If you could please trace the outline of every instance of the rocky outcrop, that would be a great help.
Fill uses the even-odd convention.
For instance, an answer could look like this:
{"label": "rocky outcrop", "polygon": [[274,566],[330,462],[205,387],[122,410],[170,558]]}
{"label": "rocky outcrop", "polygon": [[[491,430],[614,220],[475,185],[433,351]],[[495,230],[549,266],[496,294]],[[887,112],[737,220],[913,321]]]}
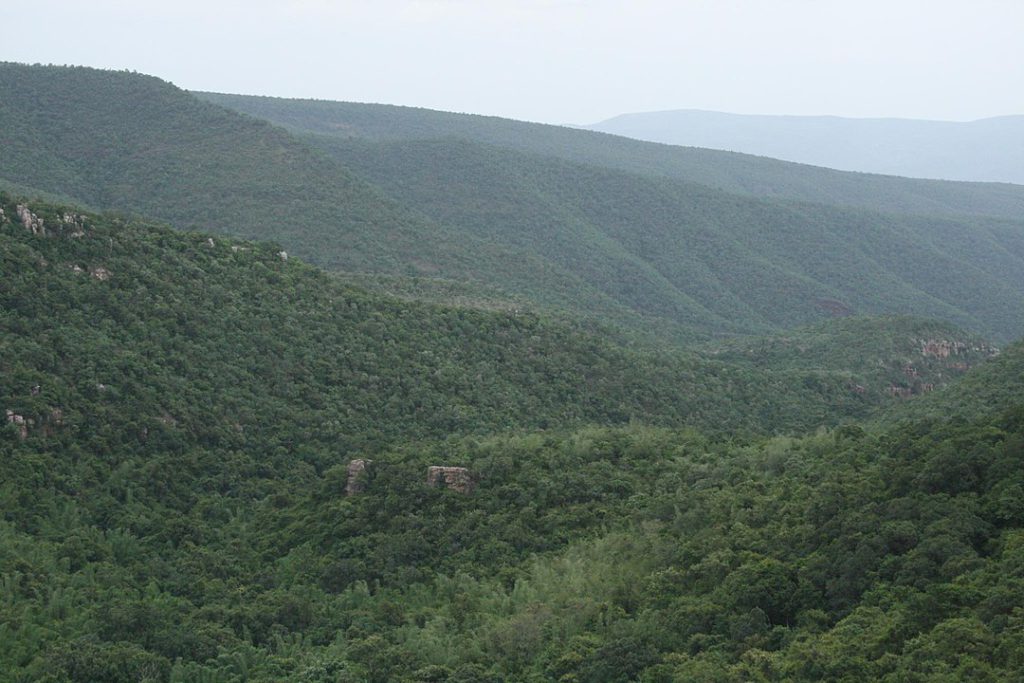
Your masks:
{"label": "rocky outcrop", "polygon": [[475,488],[476,482],[470,471],[464,467],[440,466],[428,466],[426,482],[430,487],[439,487],[443,486],[463,494],[468,494]]}
{"label": "rocky outcrop", "polygon": [[22,415],[14,413],[12,409],[6,409],[6,418],[8,423],[16,426],[18,435],[21,440],[25,440],[28,435],[28,431],[29,421]]}
{"label": "rocky outcrop", "polygon": [[65,423],[65,417],[62,408],[52,408],[45,412],[29,418],[10,409],[6,409],[6,422],[15,426],[19,437],[23,441],[28,437],[30,430],[38,430],[41,435],[45,437],[53,436]]}
{"label": "rocky outcrop", "polygon": [[85,236],[85,219],[83,215],[72,213],[64,213],[62,216],[62,229],[63,233],[72,238],[79,238]]}
{"label": "rocky outcrop", "polygon": [[112,275],[111,271],[101,266],[90,269],[90,276],[97,280],[104,281],[108,280]]}
{"label": "rocky outcrop", "polygon": [[33,235],[45,235],[44,221],[31,211],[27,205],[19,204],[15,207],[19,219],[26,229],[30,230]]}
{"label": "rocky outcrop", "polygon": [[982,343],[969,343],[955,340],[935,339],[921,339],[919,341],[922,356],[944,359],[951,357],[973,353],[978,353],[989,356],[998,354],[998,348]]}
{"label": "rocky outcrop", "polygon": [[[48,228],[45,220],[34,213],[28,205],[22,204],[16,204],[15,211],[18,221],[34,235],[54,237],[59,236],[66,236],[74,238],[79,238],[85,236],[86,218],[81,214],[65,212],[57,217]],[[0,224],[9,220],[4,210],[0,207]]]}
{"label": "rocky outcrop", "polygon": [[366,489],[367,479],[366,473],[369,466],[373,461],[368,459],[354,459],[347,464],[347,478],[345,490],[345,496],[351,496],[361,493]]}
{"label": "rocky outcrop", "polygon": [[912,387],[907,387],[894,385],[890,385],[886,392],[895,397],[902,398],[910,398],[914,393]]}

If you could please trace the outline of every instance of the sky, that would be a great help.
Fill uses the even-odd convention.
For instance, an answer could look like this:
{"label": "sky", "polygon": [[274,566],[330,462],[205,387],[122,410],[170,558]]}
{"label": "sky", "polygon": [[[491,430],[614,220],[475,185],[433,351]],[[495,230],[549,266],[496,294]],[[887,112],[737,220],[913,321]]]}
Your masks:
{"label": "sky", "polygon": [[622,113],[676,109],[701,109],[739,113],[894,117],[959,120],[1024,113],[1024,0],[509,0],[0,0],[1,60],[131,70],[158,76],[186,89],[408,105],[553,123],[591,124]]}

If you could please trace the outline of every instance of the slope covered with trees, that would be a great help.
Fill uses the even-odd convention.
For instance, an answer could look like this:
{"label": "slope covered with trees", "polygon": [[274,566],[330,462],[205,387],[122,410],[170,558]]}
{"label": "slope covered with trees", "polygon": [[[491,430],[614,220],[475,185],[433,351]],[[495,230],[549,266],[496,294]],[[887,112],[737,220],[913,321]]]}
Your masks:
{"label": "slope covered with trees", "polygon": [[[209,238],[43,204],[3,201],[5,342],[4,379],[11,410],[48,424],[47,409],[58,409],[78,439],[103,426],[115,443],[134,443],[149,426],[250,445],[270,439],[338,449],[377,448],[390,440],[571,423],[645,421],[752,429],[796,429],[867,410],[872,404],[851,393],[840,370],[812,389],[778,382],[770,373],[736,372],[728,365],[683,354],[632,350],[573,325],[514,310],[499,312],[419,304],[368,294],[286,256],[279,247]],[[762,406],[764,418],[737,413],[732,407],[738,399]],[[278,419],[287,414],[294,433],[288,436]]]}
{"label": "slope covered with trees", "polygon": [[[281,254],[279,247],[207,237],[42,203],[0,200],[0,396],[6,419],[0,435],[0,681],[367,681],[632,680],[1011,679],[1022,660],[1021,471],[1020,344],[1011,347],[936,396],[927,414],[890,428],[846,424],[805,437],[757,435],[772,428],[813,429],[885,404],[851,390],[850,380],[911,357],[938,378],[957,358],[926,355],[929,342],[981,347],[979,341],[938,322],[843,320],[833,333],[862,345],[830,356],[825,327],[760,342],[768,368],[736,360],[752,347],[718,348],[722,360],[644,354],[533,315],[433,306],[368,294]],[[428,486],[424,474],[431,465],[466,466],[476,486],[467,493]],[[368,455],[373,459],[352,490],[346,464]],[[974,413],[949,421],[942,408],[972,402]],[[990,393],[976,393],[975,371]]]}
{"label": "slope covered with trees", "polygon": [[[287,250],[333,270],[478,283],[547,310],[608,322],[674,342],[747,332],[763,333],[824,318],[836,310],[939,316],[1003,342],[1021,333],[1024,269],[1024,223],[985,216],[925,218],[743,196],[680,180],[593,166],[461,140],[382,143],[351,142],[337,136],[297,138],[281,129],[199,99],[164,82],[137,74],[7,64],[0,67],[0,117],[5,152],[0,161],[0,180],[88,205],[156,217],[175,226],[278,241]],[[1001,204],[983,188],[954,186],[935,193],[968,212],[999,213]],[[910,202],[901,185],[887,187]]]}
{"label": "slope covered with trees", "polygon": [[639,174],[662,176],[750,195],[843,205],[882,211],[934,215],[961,215],[967,213],[1018,219],[1024,210],[1024,188],[999,183],[960,183],[845,172],[712,149],[656,144],[598,132],[490,117],[387,105],[203,93],[196,93],[201,98],[273,122],[295,131],[346,139],[362,139],[378,142],[458,138],[521,152],[553,156],[560,159]]}
{"label": "slope covered with trees", "polygon": [[349,142],[321,137],[314,141],[351,169],[385,190],[391,197],[440,224],[455,226],[489,243],[542,255],[615,301],[650,318],[683,323],[687,328],[723,331],[780,329],[808,323],[836,312],[907,313],[946,319],[1004,341],[1024,332],[1024,254],[1017,249],[1024,234],[1024,223],[977,217],[931,217],[874,213],[824,205],[747,198],[687,183],[607,170],[455,140],[379,143]]}

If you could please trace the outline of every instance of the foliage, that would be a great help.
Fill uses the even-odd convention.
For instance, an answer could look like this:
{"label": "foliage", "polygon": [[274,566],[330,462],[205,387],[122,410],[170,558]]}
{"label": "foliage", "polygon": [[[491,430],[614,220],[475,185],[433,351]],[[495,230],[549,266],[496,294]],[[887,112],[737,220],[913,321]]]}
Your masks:
{"label": "foliage", "polygon": [[[798,372],[821,371],[786,354],[792,338],[827,347],[818,328],[768,345],[775,371],[686,356],[650,356],[530,315],[429,306],[368,294],[280,254],[274,246],[227,241],[31,201],[37,235],[18,220],[16,202],[3,197],[0,230],[0,391],[5,409],[25,419],[26,435],[10,420],[1,435],[0,680],[321,681],[671,680],[675,678],[790,680],[937,677],[1005,679],[1022,661],[1021,467],[1022,409],[960,421],[925,419],[882,430],[852,425],[810,436],[736,439],[736,429],[812,426],[844,415],[828,402],[850,393],[810,393]],[[954,332],[928,321],[847,321],[837,337],[906,326],[888,341]],[[470,495],[427,486],[424,468],[437,464],[468,466],[478,484]],[[349,458],[373,455],[362,493],[345,496]],[[1020,396],[1019,377],[1004,366],[998,396]],[[835,361],[874,364],[881,343]],[[487,432],[545,425],[555,430],[493,436]],[[1013,346],[980,371],[1021,357]],[[955,406],[959,385],[939,397]],[[629,427],[580,427],[630,420]],[[643,427],[640,421],[677,425],[674,429]]]}
{"label": "foliage", "polygon": [[202,99],[282,125],[292,131],[379,142],[457,138],[496,147],[636,174],[671,178],[743,194],[842,205],[889,212],[940,215],[976,214],[1018,219],[1024,209],[1022,190],[1010,184],[945,182],[844,172],[723,151],[655,144],[585,130],[476,115],[388,105],[290,99],[210,93],[194,93]]}
{"label": "foliage", "polygon": [[[642,315],[645,321],[671,322],[685,330],[724,332],[765,331],[807,324],[837,313],[899,313],[941,318],[1004,341],[1022,334],[1024,263],[1016,247],[1024,234],[1024,223],[978,217],[948,218],[874,213],[825,205],[743,197],[691,184],[575,164],[459,140],[414,141],[371,144],[323,136],[308,139],[384,190],[397,201],[442,225],[456,227],[490,243],[542,256],[580,279],[580,285]],[[547,288],[543,292],[527,291],[531,298],[563,309],[574,310]],[[593,312],[587,299],[576,307]]]}
{"label": "foliage", "polygon": [[[518,297],[565,281],[565,272],[534,279],[552,260],[521,269],[501,257],[510,253],[580,259],[571,276],[594,286],[606,271],[586,269],[608,233],[590,230],[617,210],[616,177],[567,163],[508,165],[552,192],[578,194],[562,216],[579,240],[558,252],[540,229],[486,240],[468,227],[431,246],[445,263],[498,273],[489,289],[442,277],[407,279],[402,264],[431,223],[269,125],[224,112],[154,79],[129,74],[0,66],[1,176],[50,192],[51,201],[0,198],[0,683],[88,681],[515,681],[1017,680],[1024,663],[1024,345],[1017,343],[973,369],[992,350],[979,338],[941,322],[901,317],[844,319],[771,336],[714,341],[690,352],[638,345],[624,331],[522,309]],[[209,236],[51,202],[80,194],[100,206],[123,205],[194,225],[220,221],[262,234],[268,224],[330,260],[328,225],[359,236],[344,259],[390,254],[374,278],[330,275],[285,255],[280,246]],[[711,195],[705,209],[762,220],[795,250],[787,222],[841,214],[863,229],[858,213]],[[660,303],[619,283],[616,297],[594,294],[614,315],[658,314]],[[627,186],[645,208],[706,191],[638,180]],[[425,470],[434,465],[466,467],[475,486],[467,493],[429,485]],[[472,215],[470,198],[495,202],[494,185],[455,185],[451,221]],[[947,388],[899,403],[883,387],[908,380]],[[465,159],[482,153],[472,145],[444,143],[423,148]],[[925,230],[931,220],[883,217],[888,227]],[[951,297],[948,304],[997,322],[982,304]],[[352,458],[370,459],[353,492],[347,466]],[[1004,223],[1008,259],[1013,260],[1016,224]],[[906,267],[937,284],[925,258]],[[505,157],[485,150],[482,179]],[[958,219],[935,229],[957,244]],[[557,290],[545,303],[567,301],[582,288]],[[652,253],[637,270],[670,266]]]}
{"label": "foliage", "polygon": [[[52,196],[169,221],[176,227],[273,240],[291,252],[332,270],[456,281],[503,292],[536,308],[631,329],[638,337],[679,344],[730,333],[763,333],[821,320],[837,307],[868,313],[908,313],[945,319],[1003,342],[1020,334],[1024,316],[1021,206],[1024,195],[1010,186],[964,186],[873,177],[869,193],[856,177],[761,160],[756,171],[734,171],[753,162],[745,157],[664,148],[691,166],[686,173],[653,172],[648,147],[627,144],[612,155],[629,161],[598,163],[583,153],[621,144],[610,136],[488,119],[411,114],[425,119],[422,135],[413,121],[392,122],[393,110],[273,101],[273,110],[290,109],[318,136],[299,136],[199,98],[156,79],[131,73],[0,64],[0,179]],[[378,143],[351,139],[376,116],[375,126],[395,125],[396,135],[435,138]],[[755,198],[734,183],[714,181],[739,173],[741,186],[778,185]],[[531,133],[525,147],[507,148],[519,133]],[[436,139],[440,119],[453,138]],[[785,192],[795,168],[799,191]],[[856,198],[897,196],[893,204]],[[877,209],[928,214],[876,213]]]}

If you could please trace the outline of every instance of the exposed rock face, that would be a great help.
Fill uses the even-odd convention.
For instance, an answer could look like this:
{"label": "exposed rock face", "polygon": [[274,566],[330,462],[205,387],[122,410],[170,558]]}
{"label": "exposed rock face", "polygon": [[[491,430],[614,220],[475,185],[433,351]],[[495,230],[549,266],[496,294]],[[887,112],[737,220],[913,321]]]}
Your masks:
{"label": "exposed rock face", "polygon": [[367,459],[354,459],[347,465],[347,480],[345,490],[346,496],[352,496],[363,492],[366,487],[366,478],[365,473],[369,466],[374,461]]}
{"label": "exposed rock face", "polygon": [[[44,236],[68,236],[74,238],[79,238],[85,236],[85,226],[86,220],[85,216],[75,213],[65,213],[59,216],[56,223],[51,223],[49,230],[45,224],[45,220],[34,213],[28,205],[18,204],[16,208],[17,218],[27,230],[31,231],[33,235]],[[0,209],[0,223],[7,222],[8,218],[2,209]]]}
{"label": "exposed rock face", "polygon": [[282,261],[287,261],[288,257],[288,255],[286,251],[281,251],[277,253],[279,257]]}
{"label": "exposed rock face", "polygon": [[947,358],[951,355],[958,354],[966,350],[967,346],[965,343],[945,340],[922,340],[922,355],[940,358]]}
{"label": "exposed rock face", "polygon": [[107,280],[113,275],[110,271],[104,267],[100,266],[90,270],[90,276],[98,280],[103,281]]}
{"label": "exposed rock face", "polygon": [[435,466],[428,466],[426,482],[429,486],[438,487],[443,485],[452,490],[465,494],[472,492],[476,483],[472,475],[468,469],[463,467]]}
{"label": "exposed rock face", "polygon": [[16,209],[19,219],[26,228],[31,231],[33,235],[41,235],[45,234],[44,221],[32,212],[27,205],[17,204]]}
{"label": "exposed rock face", "polygon": [[47,412],[31,417],[26,417],[9,409],[5,410],[7,423],[15,425],[20,439],[24,440],[28,437],[30,428],[37,429],[45,437],[53,436],[64,424],[64,414],[62,408],[52,408]]}
{"label": "exposed rock face", "polygon": [[914,394],[912,387],[907,387],[892,385],[890,385],[887,390],[890,395],[901,398],[909,398]]}
{"label": "exposed rock face", "polygon": [[923,339],[919,340],[922,355],[943,359],[969,353],[982,353],[986,355],[998,355],[998,349],[986,344],[968,344],[967,342],[950,340]]}
{"label": "exposed rock face", "polygon": [[65,213],[62,217],[62,228],[69,237],[78,238],[85,236],[85,220],[83,216],[79,214],[69,213]]}
{"label": "exposed rock face", "polygon": [[28,435],[28,420],[22,415],[14,413],[13,410],[7,409],[6,412],[6,419],[9,424],[13,424],[17,426],[18,433],[20,440],[25,440]]}

